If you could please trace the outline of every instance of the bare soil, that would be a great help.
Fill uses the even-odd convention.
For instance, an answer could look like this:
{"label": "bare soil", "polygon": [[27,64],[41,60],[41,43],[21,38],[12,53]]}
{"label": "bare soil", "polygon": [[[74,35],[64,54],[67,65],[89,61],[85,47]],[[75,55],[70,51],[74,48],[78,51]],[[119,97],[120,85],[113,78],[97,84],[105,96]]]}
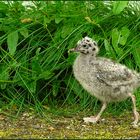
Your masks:
{"label": "bare soil", "polygon": [[67,117],[55,115],[48,113],[45,118],[39,117],[33,113],[31,112],[24,112],[24,113],[17,118],[18,119],[13,119],[10,117],[5,116],[1,114],[0,115],[0,138],[3,139],[9,139],[7,138],[14,139],[12,138],[19,139],[40,138],[44,139],[42,138],[49,139],[47,138],[55,139],[59,138],[57,139],[63,138],[61,139],[77,138],[86,139],[91,138],[110,139],[131,138],[140,139],[140,127],[138,128],[133,128],[131,125],[132,119],[132,113],[129,112],[122,115],[113,117],[114,116],[107,115],[103,115],[102,119],[96,124],[92,124],[92,123],[87,124],[83,122],[82,117],[84,117],[82,113],[81,114],[79,113],[74,116]]}

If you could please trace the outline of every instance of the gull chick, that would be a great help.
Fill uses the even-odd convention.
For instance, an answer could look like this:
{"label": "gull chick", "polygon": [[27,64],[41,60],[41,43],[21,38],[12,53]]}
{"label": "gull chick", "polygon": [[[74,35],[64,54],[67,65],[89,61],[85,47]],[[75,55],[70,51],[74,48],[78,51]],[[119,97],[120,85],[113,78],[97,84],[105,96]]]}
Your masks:
{"label": "gull chick", "polygon": [[86,36],[82,40],[78,41],[77,46],[69,51],[74,52],[78,52],[79,54],[76,59],[73,66],[73,70],[75,78],[76,78],[83,87],[88,92],[93,96],[94,96],[102,102],[102,106],[100,112],[95,116],[87,117],[82,119],[86,122],[90,122],[95,123],[100,119],[101,115],[106,108],[108,103],[113,102],[122,101],[128,98],[129,96],[132,100],[133,106],[133,111],[134,117],[133,126],[136,127],[138,126],[139,117],[139,113],[137,112],[136,105],[136,101],[135,97],[133,93],[140,85],[140,74],[126,67],[126,66],[113,61],[110,59],[99,57],[97,55],[99,51],[96,41]]}

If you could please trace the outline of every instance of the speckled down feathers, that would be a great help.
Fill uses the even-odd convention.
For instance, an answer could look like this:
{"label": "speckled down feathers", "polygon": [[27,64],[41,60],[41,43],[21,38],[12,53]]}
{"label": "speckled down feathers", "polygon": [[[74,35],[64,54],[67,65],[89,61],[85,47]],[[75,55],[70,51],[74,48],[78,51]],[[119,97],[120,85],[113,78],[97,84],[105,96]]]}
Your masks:
{"label": "speckled down feathers", "polygon": [[115,62],[110,59],[99,57],[95,56],[97,55],[86,54],[88,55],[80,53],[76,59],[73,66],[73,69],[75,77],[83,87],[85,89],[92,95],[93,95],[100,100],[104,102],[112,102],[121,101],[127,98],[128,97],[128,93],[133,93],[140,85],[140,76],[137,72],[130,69],[126,67],[127,66]]}

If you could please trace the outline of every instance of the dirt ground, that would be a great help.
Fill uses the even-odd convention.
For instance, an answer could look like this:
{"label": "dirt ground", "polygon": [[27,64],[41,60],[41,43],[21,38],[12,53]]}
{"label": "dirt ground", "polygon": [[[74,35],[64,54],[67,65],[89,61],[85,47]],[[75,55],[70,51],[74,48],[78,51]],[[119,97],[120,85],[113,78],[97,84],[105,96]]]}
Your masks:
{"label": "dirt ground", "polygon": [[89,124],[84,123],[82,119],[83,115],[79,114],[76,114],[76,116],[67,117],[61,116],[56,116],[51,114],[47,114],[45,118],[42,118],[37,116],[30,112],[25,112],[20,116],[19,115],[18,119],[13,119],[0,114],[0,137],[1,139],[14,138],[23,139],[36,138],[55,139],[59,138],[57,139],[63,138],[61,139],[78,138],[84,139],[91,138],[102,138],[100,139],[106,138],[110,139],[131,138],[140,139],[140,127],[138,128],[133,128],[131,125],[132,119],[132,113],[126,113],[125,115],[117,116],[114,117],[109,115],[104,115],[100,121],[96,124],[89,123]]}

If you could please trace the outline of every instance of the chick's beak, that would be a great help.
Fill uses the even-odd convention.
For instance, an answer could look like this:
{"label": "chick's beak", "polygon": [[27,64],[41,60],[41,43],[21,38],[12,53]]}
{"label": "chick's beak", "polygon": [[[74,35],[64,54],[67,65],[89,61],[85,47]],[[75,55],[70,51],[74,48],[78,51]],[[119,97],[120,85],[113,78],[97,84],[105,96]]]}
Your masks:
{"label": "chick's beak", "polygon": [[70,50],[69,48],[68,53],[73,52],[78,52],[78,48],[76,47],[71,49]]}

